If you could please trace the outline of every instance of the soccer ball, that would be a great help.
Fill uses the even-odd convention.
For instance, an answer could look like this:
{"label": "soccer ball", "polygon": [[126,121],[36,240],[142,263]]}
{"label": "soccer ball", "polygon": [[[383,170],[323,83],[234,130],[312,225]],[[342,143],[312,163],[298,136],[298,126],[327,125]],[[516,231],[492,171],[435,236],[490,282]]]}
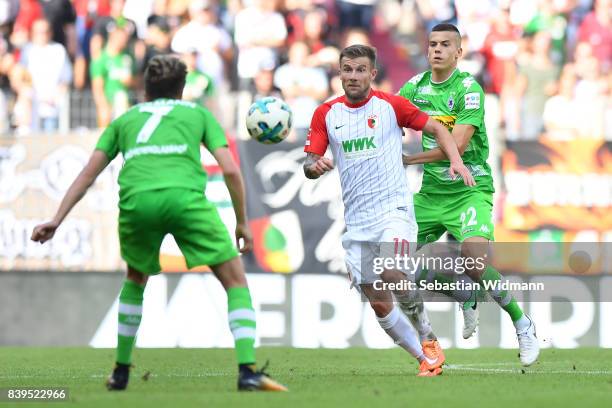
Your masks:
{"label": "soccer ball", "polygon": [[249,135],[254,139],[263,144],[275,144],[280,142],[288,136],[292,125],[292,112],[289,106],[281,99],[274,97],[266,97],[255,101],[249,108],[246,119],[246,124]]}

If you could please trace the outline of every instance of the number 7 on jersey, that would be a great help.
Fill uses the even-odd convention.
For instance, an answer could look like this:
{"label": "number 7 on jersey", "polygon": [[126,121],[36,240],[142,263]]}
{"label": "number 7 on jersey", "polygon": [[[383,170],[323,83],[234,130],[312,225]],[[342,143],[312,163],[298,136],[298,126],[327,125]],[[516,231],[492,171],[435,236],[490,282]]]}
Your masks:
{"label": "number 7 on jersey", "polygon": [[147,143],[153,133],[161,121],[162,118],[169,113],[175,106],[144,106],[139,109],[140,112],[151,113],[151,115],[148,120],[147,120],[138,134],[136,139],[136,143]]}

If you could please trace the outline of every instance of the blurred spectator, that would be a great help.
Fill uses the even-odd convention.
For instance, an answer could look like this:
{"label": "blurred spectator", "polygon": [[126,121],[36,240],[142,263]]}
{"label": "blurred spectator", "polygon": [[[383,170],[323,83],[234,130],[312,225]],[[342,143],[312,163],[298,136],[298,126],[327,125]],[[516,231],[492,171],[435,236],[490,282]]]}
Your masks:
{"label": "blurred spectator", "polygon": [[96,20],[102,16],[107,16],[110,12],[110,5],[109,0],[73,0],[76,14],[75,30],[76,42],[76,48],[74,64],[74,86],[78,89],[83,89],[87,83],[87,70],[91,59],[90,48],[90,44],[93,32],[93,28]]}
{"label": "blurred spectator", "polygon": [[303,40],[304,38],[304,22],[306,13],[308,9],[312,8],[312,2],[305,0],[286,0],[282,2],[282,14],[284,15],[287,32],[286,42],[286,46],[290,46],[293,42]]}
{"label": "blurred spectator", "polygon": [[327,16],[324,10],[318,8],[310,11],[305,14],[304,21],[304,36],[303,41],[308,45],[310,53],[308,60],[308,65],[322,67],[329,71],[338,66],[339,50],[335,43],[328,38],[328,28],[326,24]]}
{"label": "blurred spectator", "polygon": [[360,28],[366,30],[370,30],[377,0],[337,0],[336,3],[338,9],[338,13],[340,29],[353,28]]}
{"label": "blurred spectator", "polygon": [[429,33],[434,26],[440,23],[445,22],[455,24],[457,23],[457,18],[454,0],[416,0],[419,13],[424,22],[424,29],[426,33]]}
{"label": "blurred spectator", "polygon": [[136,24],[131,20],[125,17],[123,13],[125,4],[125,0],[110,0],[110,10],[108,16],[101,16],[97,18],[93,29],[93,33],[90,45],[91,59],[93,60],[99,57],[105,44],[109,38],[109,34],[118,27],[125,31],[128,35],[128,50],[136,61],[142,61],[145,53],[145,46],[143,42],[138,39]]}
{"label": "blurred spectator", "polygon": [[233,54],[231,37],[223,28],[216,24],[217,20],[215,6],[210,0],[195,0],[189,6],[189,15],[190,19],[187,24],[178,29],[172,40],[171,46],[173,51],[179,53],[189,52],[195,48],[198,52],[198,69],[208,74],[212,77],[216,84],[220,84],[224,80],[225,61],[231,61]]}
{"label": "blurred spectator", "polygon": [[13,47],[19,49],[25,45],[29,40],[29,35],[31,31],[33,22],[43,17],[43,11],[38,1],[36,0],[21,0],[19,6],[19,12],[15,21],[10,38]]}
{"label": "blurred spectator", "polygon": [[538,1],[530,0],[511,0],[509,3],[510,15],[510,19],[513,25],[520,26],[522,27],[529,23],[538,12]]}
{"label": "blurred spectator", "polygon": [[181,24],[181,15],[174,15],[170,14],[168,5],[170,1],[166,0],[154,0],[151,13],[147,19],[147,24],[150,25],[153,20],[160,18],[166,21],[170,29],[171,36],[175,35],[174,34]]}
{"label": "blurred spectator", "polygon": [[594,10],[585,17],[580,26],[577,40],[589,43],[592,47],[594,55],[599,61],[605,73],[612,67],[612,13],[611,9],[612,5],[612,0],[595,0],[594,6]]}
{"label": "blurred spectator", "polygon": [[604,79],[606,84],[606,88],[605,97],[606,98],[604,116],[603,131],[605,140],[612,141],[612,72],[608,72],[607,79],[605,76]]}
{"label": "blurred spectator", "polygon": [[547,31],[539,31],[528,40],[529,49],[523,60],[519,64],[518,88],[522,97],[521,110],[521,139],[536,140],[543,128],[543,121],[542,117],[545,103],[548,97],[554,94],[556,80],[560,70],[558,65],[554,64],[550,56],[551,38]]}
{"label": "blurred spectator", "polygon": [[152,13],[154,9],[154,4],[155,0],[125,0],[125,4],[123,8],[123,16],[133,21],[136,25],[138,38],[143,39],[147,36],[148,18]]}
{"label": "blurred spectator", "polygon": [[497,0],[454,0],[457,13],[457,23],[462,35],[469,37],[469,48],[463,48],[463,54],[480,51],[490,30],[490,23],[491,17],[497,9]]}
{"label": "blurred spectator", "polygon": [[8,102],[10,91],[9,75],[14,61],[13,55],[9,53],[9,42],[2,36],[0,36],[0,135],[5,134],[10,130],[9,122],[10,124],[9,115]]}
{"label": "blurred spectator", "polygon": [[589,44],[584,42],[578,44],[575,51],[575,65],[578,78],[575,88],[575,97],[577,110],[574,114],[575,121],[579,122],[578,131],[578,136],[583,137],[603,138],[604,117],[607,100],[606,93],[608,88],[607,78],[601,76],[600,65],[599,60],[595,57],[593,47]]}
{"label": "blurred spectator", "polygon": [[64,46],[51,40],[52,34],[50,23],[46,20],[40,19],[34,22],[32,26],[31,41],[22,50],[18,69],[20,78],[16,84],[19,95],[21,114],[18,125],[22,133],[41,130],[51,132],[58,131],[60,108],[68,89],[72,74],[70,62]]}
{"label": "blurred spectator", "polygon": [[561,14],[559,9],[563,2],[554,2],[551,0],[539,0],[537,12],[524,28],[524,32],[528,34],[534,34],[541,31],[547,31],[551,38],[551,57],[554,63],[561,64],[565,59],[565,36],[567,25],[567,20],[565,16]]}
{"label": "blurred spectator", "polygon": [[495,17],[490,31],[485,41],[482,51],[486,61],[489,81],[487,90],[500,95],[505,82],[510,66],[514,64],[518,49],[518,41],[519,37],[511,25],[509,12],[506,8],[498,12]]}
{"label": "blurred spectator", "polygon": [[260,99],[266,97],[273,97],[282,98],[282,95],[280,89],[274,85],[274,66],[267,66],[263,66],[262,65],[253,79],[252,100]]}
{"label": "blurred spectator", "polygon": [[20,0],[0,0],[0,26],[6,26],[12,24],[16,19],[19,12],[19,6]]}
{"label": "blurred spectator", "polygon": [[342,87],[342,82],[339,75],[335,75],[330,79],[330,83],[331,95],[328,99],[328,100],[333,99],[340,96],[344,94],[344,91]]}
{"label": "blurred spectator", "polygon": [[543,116],[547,137],[559,140],[568,140],[577,136],[575,114],[577,106],[574,97],[574,91],[576,83],[576,73],[573,65],[568,64],[564,67],[560,77],[558,89],[554,96],[547,100],[545,104]]}
{"label": "blurred spectator", "polygon": [[325,11],[321,9],[314,9],[307,12],[304,17],[304,31],[303,40],[308,46],[311,53],[317,53],[327,46],[332,44],[327,38],[328,28],[326,24],[327,16]]}
{"label": "blurred spectator", "polygon": [[75,22],[76,18],[75,10],[71,0],[40,0],[39,3],[41,5],[45,19],[50,23],[52,30],[52,41],[62,44],[70,54],[74,57],[76,50]]}
{"label": "blurred spectator", "polygon": [[188,8],[192,0],[167,0],[167,11],[168,15],[173,16],[184,16],[188,12]]}
{"label": "blurred spectator", "polygon": [[97,59],[92,60],[90,71],[92,82],[92,90],[95,102],[99,127],[106,127],[110,121],[126,111],[129,106],[128,90],[132,83],[135,67],[132,57],[127,52],[127,46],[129,38],[129,31],[117,25],[109,34],[107,45]]}
{"label": "blurred spectator", "polygon": [[239,50],[237,66],[241,89],[247,88],[251,80],[257,72],[259,66],[263,64],[277,64],[278,50],[282,46],[287,34],[285,23],[282,15],[275,10],[275,0],[253,0],[252,5],[241,10],[236,16],[234,38]]}
{"label": "blurred spectator", "polygon": [[458,62],[458,69],[461,71],[470,73],[476,80],[481,85],[485,83],[486,61],[482,53],[473,50],[473,49],[470,45],[470,37],[466,35],[461,36],[461,47],[463,51],[461,59]]}
{"label": "blurred spectator", "polygon": [[306,61],[309,52],[306,44],[302,42],[295,42],[290,48],[288,54],[288,62],[277,69],[274,75],[274,83],[281,91],[285,100],[292,106],[294,116],[293,119],[295,134],[299,140],[305,139],[310,123],[313,114],[319,103],[325,99],[328,93],[329,85],[327,77],[324,70],[320,68],[307,66]]}
{"label": "blurred spectator", "polygon": [[141,73],[143,73],[150,59],[157,55],[171,53],[171,49],[170,45],[171,41],[170,32],[170,28],[165,17],[157,17],[150,20],[147,30],[146,43],[146,49],[145,56],[138,70]]}
{"label": "blurred spectator", "polygon": [[188,72],[185,85],[183,92],[183,99],[189,101],[197,103],[207,107],[212,111],[214,111],[211,101],[215,92],[214,80],[207,74],[202,72],[197,69],[197,51],[193,50],[182,54],[182,59],[186,64]]}

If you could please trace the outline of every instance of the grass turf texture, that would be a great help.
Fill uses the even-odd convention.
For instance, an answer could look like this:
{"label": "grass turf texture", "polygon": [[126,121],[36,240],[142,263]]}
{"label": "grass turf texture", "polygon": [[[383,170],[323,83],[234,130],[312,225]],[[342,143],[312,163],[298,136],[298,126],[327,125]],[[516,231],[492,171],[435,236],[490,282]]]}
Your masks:
{"label": "grass turf texture", "polygon": [[417,365],[401,349],[375,350],[356,348],[340,350],[300,349],[270,347],[257,350],[260,364],[270,358],[269,373],[290,387],[290,393],[237,393],[236,388],[236,370],[233,349],[137,349],[134,353],[134,365],[128,390],[124,392],[109,392],[102,386],[112,367],[114,350],[82,348],[26,348],[0,347],[0,387],[68,387],[70,395],[70,402],[15,404],[0,402],[0,406],[45,406],[128,407],[132,408],[169,406],[178,407],[227,406],[254,407],[373,407],[440,406],[457,407],[492,406],[496,408],[544,406],[561,407],[606,407],[612,394],[612,350],[587,348],[572,350],[543,350],[538,364],[522,370],[514,350],[483,349],[469,350],[446,350],[447,367],[440,378],[415,378]]}

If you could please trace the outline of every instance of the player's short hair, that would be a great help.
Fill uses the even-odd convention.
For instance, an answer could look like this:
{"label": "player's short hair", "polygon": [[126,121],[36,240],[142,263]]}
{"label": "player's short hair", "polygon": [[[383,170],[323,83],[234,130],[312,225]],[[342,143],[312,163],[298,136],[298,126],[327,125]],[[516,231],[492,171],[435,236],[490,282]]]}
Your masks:
{"label": "player's short hair", "polygon": [[342,59],[345,58],[353,59],[361,57],[367,57],[370,61],[373,69],[376,65],[376,48],[366,45],[359,44],[355,44],[347,47],[342,50],[340,54],[339,61],[341,64]]}
{"label": "player's short hair", "polygon": [[171,55],[157,55],[148,62],[144,75],[145,83],[145,91],[149,99],[152,100],[159,98],[173,98],[180,96],[185,85],[187,70],[185,63],[175,56]]}
{"label": "player's short hair", "polygon": [[432,28],[431,32],[452,32],[456,34],[458,39],[459,44],[461,44],[461,34],[459,30],[455,25],[448,23],[441,23],[436,25]]}

